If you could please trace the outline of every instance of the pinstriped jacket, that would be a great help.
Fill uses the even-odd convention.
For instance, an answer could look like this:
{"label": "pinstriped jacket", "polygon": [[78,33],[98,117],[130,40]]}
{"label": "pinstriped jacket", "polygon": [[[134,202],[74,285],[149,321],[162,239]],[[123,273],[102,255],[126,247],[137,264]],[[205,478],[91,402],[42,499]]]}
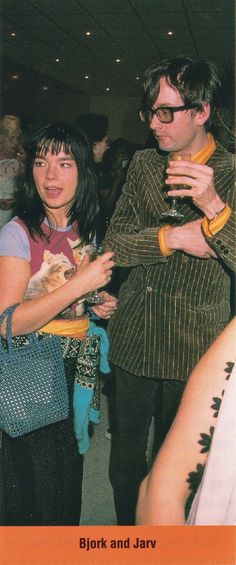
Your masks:
{"label": "pinstriped jacket", "polygon": [[[136,152],[130,166],[126,183],[107,232],[104,244],[115,252],[116,263],[120,266],[133,267],[127,281],[122,285],[119,295],[119,307],[109,323],[108,329],[110,337],[110,361],[134,375],[166,379],[186,380],[197,362],[230,319],[230,289],[232,282],[232,272],[235,268],[235,212],[233,212],[225,226],[208,242],[218,254],[218,259],[202,259],[188,255],[181,251],[177,251],[166,259],[162,256],[157,239],[157,228],[163,224],[160,219],[160,214],[168,209],[169,205],[163,190],[164,182],[165,158],[157,153],[154,148]],[[222,200],[234,209],[234,157],[218,144],[214,153],[206,164],[214,169],[215,187]],[[180,205],[184,214],[183,224],[202,217],[202,212],[195,207],[190,199],[184,199]]]}

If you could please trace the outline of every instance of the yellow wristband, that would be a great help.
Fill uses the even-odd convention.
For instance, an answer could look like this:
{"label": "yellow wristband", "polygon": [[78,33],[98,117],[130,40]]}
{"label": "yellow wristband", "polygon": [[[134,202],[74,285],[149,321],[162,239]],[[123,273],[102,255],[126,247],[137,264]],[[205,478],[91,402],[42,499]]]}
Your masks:
{"label": "yellow wristband", "polygon": [[173,254],[175,250],[169,250],[169,249],[166,244],[165,237],[165,232],[171,229],[171,226],[169,225],[165,225],[159,229],[157,233],[159,245],[161,252],[163,255],[164,256],[169,256]]}
{"label": "yellow wristband", "polygon": [[226,205],[221,212],[217,213],[215,217],[214,218],[210,220],[206,217],[203,218],[202,223],[202,227],[204,232],[206,236],[211,237],[220,231],[224,226],[228,220],[231,214],[231,209],[227,203]]}

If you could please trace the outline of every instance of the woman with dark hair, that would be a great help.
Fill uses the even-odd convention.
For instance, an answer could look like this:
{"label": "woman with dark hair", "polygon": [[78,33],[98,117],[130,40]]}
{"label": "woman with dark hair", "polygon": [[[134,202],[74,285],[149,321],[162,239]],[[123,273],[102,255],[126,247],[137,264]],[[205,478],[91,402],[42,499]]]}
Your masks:
{"label": "woman with dark hair", "polygon": [[[25,181],[19,189],[16,205],[16,215],[2,230],[0,236],[0,312],[14,303],[19,303],[13,315],[12,330],[15,346],[27,340],[27,334],[37,332],[38,338],[43,339],[44,333],[61,335],[61,339],[70,401],[70,413],[68,419],[13,439],[3,431],[2,438],[3,484],[4,498],[4,525],[74,525],[80,522],[83,462],[82,451],[78,447],[74,431],[73,404],[74,381],[80,378],[78,371],[78,357],[89,332],[90,318],[85,309],[85,300],[88,293],[104,286],[110,281],[113,264],[113,252],[108,252],[90,263],[88,253],[94,237],[94,226],[98,209],[96,191],[96,180],[94,176],[91,151],[84,135],[70,126],[54,124],[44,127],[35,134],[29,151]],[[103,290],[104,303],[93,307],[95,315],[108,319],[116,308],[116,300]],[[4,322],[1,329],[3,337],[6,331]]]}

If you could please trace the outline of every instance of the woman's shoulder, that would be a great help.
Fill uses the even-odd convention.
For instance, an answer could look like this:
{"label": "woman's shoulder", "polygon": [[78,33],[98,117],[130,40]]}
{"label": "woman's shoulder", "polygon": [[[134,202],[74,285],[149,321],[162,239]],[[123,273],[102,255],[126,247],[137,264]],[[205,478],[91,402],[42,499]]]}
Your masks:
{"label": "woman's shoulder", "polygon": [[0,256],[12,256],[24,259],[28,261],[30,258],[30,247],[28,238],[27,233],[19,219],[15,216],[14,218],[4,225],[0,232]]}

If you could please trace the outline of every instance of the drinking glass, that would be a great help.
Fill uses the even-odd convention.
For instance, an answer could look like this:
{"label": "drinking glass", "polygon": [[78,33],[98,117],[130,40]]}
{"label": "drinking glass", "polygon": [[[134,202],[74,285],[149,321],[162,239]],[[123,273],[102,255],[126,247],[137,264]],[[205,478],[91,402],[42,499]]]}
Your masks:
{"label": "drinking glass", "polygon": [[[179,210],[178,203],[178,197],[170,197],[171,199],[171,207],[168,212],[163,213],[161,214],[161,218],[170,218],[173,220],[178,220],[184,218],[184,214]],[[191,159],[191,154],[186,152],[178,151],[179,152],[174,152],[169,154],[168,158],[168,162],[172,160],[173,161],[177,161],[181,160],[190,161]],[[170,185],[169,191],[172,187],[172,190],[180,189],[184,187],[184,185]]]}
{"label": "drinking glass", "polygon": [[[99,244],[92,243],[89,250],[89,257],[90,261],[92,261],[96,260],[98,256],[103,255],[104,251],[103,246]],[[88,303],[95,304],[103,304],[106,300],[101,296],[97,290],[91,292],[86,295],[86,300]]]}

